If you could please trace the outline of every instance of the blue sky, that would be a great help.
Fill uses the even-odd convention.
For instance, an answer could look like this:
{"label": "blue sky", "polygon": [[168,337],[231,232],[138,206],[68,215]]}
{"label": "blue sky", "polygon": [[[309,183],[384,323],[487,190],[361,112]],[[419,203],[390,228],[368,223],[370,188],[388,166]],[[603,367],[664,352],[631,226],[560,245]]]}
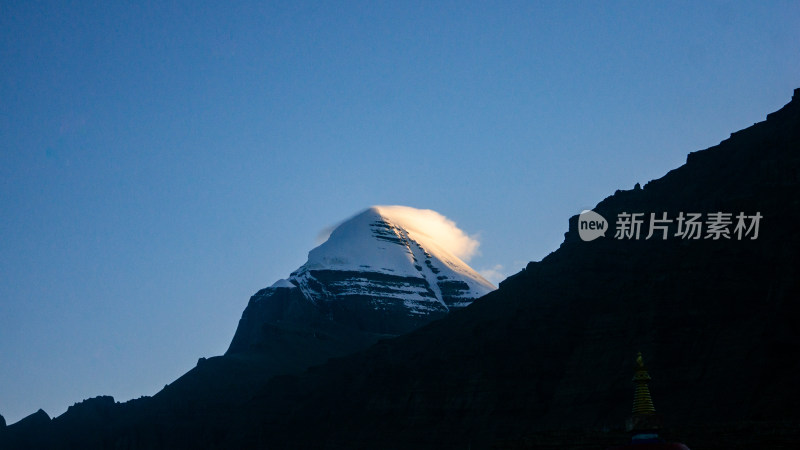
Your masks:
{"label": "blue sky", "polygon": [[439,211],[481,242],[480,253],[469,262],[477,270],[494,269],[508,276],[557,248],[572,216],[614,192],[653,179],[682,164],[688,152],[712,146],[785,104],[800,81],[800,3],[793,1],[755,2],[410,2],[139,2],[12,2],[0,3],[0,383],[0,413],[11,423],[43,407],[52,416],[84,398],[105,394],[124,400],[154,393],[192,367],[199,357],[224,353],[249,296],[303,264],[320,231],[374,204],[399,204]]}

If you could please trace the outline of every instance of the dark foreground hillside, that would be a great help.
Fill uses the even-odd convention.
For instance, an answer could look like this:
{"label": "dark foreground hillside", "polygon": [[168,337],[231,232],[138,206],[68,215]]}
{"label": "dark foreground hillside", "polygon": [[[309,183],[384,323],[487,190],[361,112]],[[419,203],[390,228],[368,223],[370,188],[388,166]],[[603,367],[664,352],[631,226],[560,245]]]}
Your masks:
{"label": "dark foreground hillside", "polygon": [[[52,421],[42,416],[0,430],[2,448],[143,448],[605,448],[627,441],[622,427],[631,410],[633,359],[639,350],[645,355],[653,379],[650,386],[656,409],[666,420],[665,436],[682,441],[694,450],[709,448],[800,448],[800,389],[796,382],[800,369],[800,291],[798,271],[800,199],[800,90],[796,90],[792,102],[760,123],[736,133],[716,147],[690,154],[685,165],[640,188],[615,193],[593,208],[609,221],[607,236],[587,243],[578,238],[578,217],[572,218],[560,249],[503,282],[500,288],[467,308],[400,338],[382,341],[363,352],[335,359],[297,375],[260,380],[246,364],[237,366],[256,392],[229,402],[172,396],[173,409],[159,407],[157,398],[121,405],[97,399]],[[644,213],[640,239],[614,239],[621,213]],[[678,219],[691,213],[702,213],[700,239],[677,238]],[[728,238],[707,239],[711,213],[731,213]],[[650,212],[671,219],[665,241],[659,232],[647,240]],[[757,239],[750,218],[738,237],[736,227],[738,215],[761,216]],[[204,383],[230,385],[233,372],[223,368]]]}

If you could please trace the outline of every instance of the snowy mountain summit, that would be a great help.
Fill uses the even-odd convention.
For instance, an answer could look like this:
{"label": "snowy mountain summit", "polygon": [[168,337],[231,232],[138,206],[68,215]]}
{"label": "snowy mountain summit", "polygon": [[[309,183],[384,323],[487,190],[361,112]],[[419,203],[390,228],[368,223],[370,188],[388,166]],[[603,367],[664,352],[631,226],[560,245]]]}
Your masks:
{"label": "snowy mountain summit", "polygon": [[311,330],[316,336],[320,330],[345,330],[379,336],[403,334],[468,304],[496,288],[464,262],[476,251],[478,243],[437,212],[402,206],[374,206],[341,223],[331,233],[326,241],[309,252],[308,261],[289,276],[254,295],[243,315],[229,352],[253,347],[256,342],[263,343],[265,324],[273,331],[285,328]]}
{"label": "snowy mountain summit", "polygon": [[390,207],[372,207],[341,224],[333,231],[327,241],[310,252],[308,262],[291,275],[290,281],[299,287],[310,298],[325,301],[361,301],[370,303],[375,309],[383,310],[403,306],[410,314],[421,315],[466,306],[474,299],[492,291],[494,287],[449,250],[448,246],[457,251],[452,242],[438,242],[437,237],[451,238],[452,229],[436,229],[449,225],[442,222],[443,217],[434,212],[394,206]]}

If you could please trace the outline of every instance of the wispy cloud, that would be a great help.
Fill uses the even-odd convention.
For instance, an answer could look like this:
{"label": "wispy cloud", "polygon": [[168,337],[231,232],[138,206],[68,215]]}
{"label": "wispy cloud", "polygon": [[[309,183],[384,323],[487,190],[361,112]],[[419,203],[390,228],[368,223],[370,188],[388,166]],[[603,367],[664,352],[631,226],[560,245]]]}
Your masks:
{"label": "wispy cloud", "polygon": [[479,274],[496,286],[508,276],[504,272],[504,266],[500,264],[497,264],[491,268],[480,270],[478,272]]}
{"label": "wispy cloud", "polygon": [[427,236],[444,249],[466,262],[477,253],[480,243],[475,235],[471,236],[457,227],[456,223],[438,212],[428,209],[421,209],[405,206],[394,205],[392,206],[375,206],[379,213],[410,232]]}
{"label": "wispy cloud", "polygon": [[339,224],[328,226],[324,228],[318,232],[315,241],[316,245],[319,245],[327,241],[334,229],[340,225],[340,222]]}

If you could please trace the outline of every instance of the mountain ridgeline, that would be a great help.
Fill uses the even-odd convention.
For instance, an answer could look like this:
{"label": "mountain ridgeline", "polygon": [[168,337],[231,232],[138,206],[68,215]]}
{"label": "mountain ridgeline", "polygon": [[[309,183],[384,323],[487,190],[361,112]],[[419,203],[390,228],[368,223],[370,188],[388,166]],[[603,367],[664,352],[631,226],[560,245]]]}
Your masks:
{"label": "mountain ridgeline", "polygon": [[[249,400],[269,377],[298,373],[313,365],[366,348],[379,340],[399,336],[466,306],[496,288],[466,264],[455,252],[468,257],[470,246],[478,244],[435,211],[399,206],[374,206],[360,213],[337,226],[324,243],[311,251],[307,262],[290,275],[253,295],[243,313],[233,339],[225,356],[199,359],[197,366],[155,395],[120,404],[107,396],[90,399],[75,405],[53,421],[42,409],[8,428],[0,441],[12,446],[39,448],[75,445],[82,448],[107,445],[86,437],[82,430],[88,426],[114,429],[112,440],[134,448],[154,445],[152,426],[190,430],[213,418],[215,412],[228,409]],[[162,418],[163,424],[151,423],[153,416]],[[140,440],[138,429],[145,429]]]}
{"label": "mountain ridgeline", "polygon": [[[374,279],[342,273],[331,279],[325,267],[352,267],[334,252],[320,251],[288,279],[250,301],[228,355],[208,360],[153,398],[120,404],[101,398],[85,401],[54,420],[31,420],[23,430],[15,423],[0,433],[0,443],[12,448],[601,448],[624,443],[623,425],[631,413],[633,360],[639,350],[647,357],[653,403],[672,434],[692,448],[797,448],[800,392],[795,383],[800,366],[798,227],[800,220],[800,88],[787,106],[713,147],[689,154],[686,164],[641,187],[614,193],[592,209],[608,221],[606,236],[585,242],[580,236],[579,216],[572,217],[561,248],[501,283],[500,287],[463,308],[451,308],[461,301],[439,297],[424,255],[409,244],[412,265],[402,274],[382,261],[360,263],[380,272]],[[305,361],[297,361],[297,370],[264,377],[265,350],[312,348],[286,336],[305,336],[308,341],[343,342],[339,356],[303,371]],[[326,302],[306,303],[304,292],[334,292],[357,296],[354,281],[388,294],[364,307],[369,323],[349,323]],[[411,321],[396,328],[388,317],[399,311],[412,319],[415,311],[445,311],[451,313],[405,334],[417,325]],[[348,354],[341,330],[378,341],[363,350]],[[331,339],[318,339],[307,325],[328,317]],[[413,270],[425,279],[395,292]],[[452,267],[429,257],[434,268]],[[690,223],[699,223],[699,231],[686,232]],[[279,306],[272,310],[260,305],[267,300]],[[392,245],[405,246],[400,232]]]}
{"label": "mountain ridgeline", "polygon": [[[735,133],[715,147],[689,154],[686,164],[641,187],[615,193],[592,208],[609,221],[607,236],[585,243],[579,236],[578,216],[570,218],[564,242],[558,250],[501,283],[500,288],[466,308],[417,331],[328,364],[298,377],[270,380],[257,398],[249,402],[240,429],[244,445],[258,440],[274,444],[334,448],[382,446],[387,441],[399,448],[453,448],[534,445],[554,430],[580,430],[556,440],[555,448],[581,447],[581,432],[620,429],[631,412],[633,358],[639,350],[646,355],[653,379],[650,385],[657,410],[691,448],[796,448],[800,439],[798,403],[800,395],[794,381],[800,371],[800,290],[798,226],[800,222],[800,90],[795,90],[791,102],[759,123]],[[700,236],[686,235],[686,218],[701,213]],[[625,221],[639,212],[644,220],[638,240]],[[651,213],[667,229],[648,238]],[[717,219],[729,220],[727,235],[715,233]],[[314,433],[299,432],[314,423]],[[737,230],[739,215],[746,226]],[[754,221],[760,216],[757,237]],[[597,448],[596,440],[584,448]]]}

